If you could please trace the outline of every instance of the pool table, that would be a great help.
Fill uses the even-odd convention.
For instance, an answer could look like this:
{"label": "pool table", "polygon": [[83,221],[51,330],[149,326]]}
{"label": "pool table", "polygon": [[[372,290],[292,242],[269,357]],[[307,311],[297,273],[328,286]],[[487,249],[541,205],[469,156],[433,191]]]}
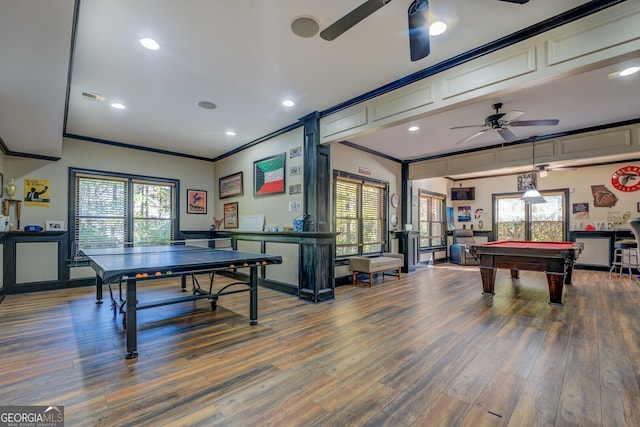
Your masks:
{"label": "pool table", "polygon": [[470,247],[471,254],[478,257],[483,289],[483,294],[494,294],[495,277],[498,268],[511,269],[511,278],[519,278],[519,271],[521,270],[545,272],[549,291],[550,304],[562,305],[563,284],[571,284],[573,265],[583,249],[583,242],[544,242],[522,241],[497,241],[483,244],[477,244]]}

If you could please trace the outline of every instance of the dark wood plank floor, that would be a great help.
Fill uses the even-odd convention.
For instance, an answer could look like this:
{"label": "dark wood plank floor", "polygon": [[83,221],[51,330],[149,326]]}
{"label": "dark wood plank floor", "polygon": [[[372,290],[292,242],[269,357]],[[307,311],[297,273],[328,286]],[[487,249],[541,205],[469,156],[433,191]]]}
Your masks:
{"label": "dark wood plank floor", "polygon": [[[115,319],[107,304],[94,305],[94,289],[88,288],[7,296],[0,306],[0,405],[64,405],[67,426],[465,426],[640,426],[640,281],[577,269],[573,286],[565,286],[563,307],[551,306],[543,273],[522,272],[519,280],[512,281],[507,270],[498,272],[495,297],[482,296],[478,268],[444,264],[433,267],[422,267],[401,279],[376,279],[372,288],[349,286],[337,287],[335,301],[315,305],[261,287],[258,326],[249,326],[247,293],[222,297],[215,313],[204,300],[139,311],[138,361],[127,363],[121,315]],[[179,292],[175,279],[150,282],[138,293],[141,301],[152,292],[154,298]]]}

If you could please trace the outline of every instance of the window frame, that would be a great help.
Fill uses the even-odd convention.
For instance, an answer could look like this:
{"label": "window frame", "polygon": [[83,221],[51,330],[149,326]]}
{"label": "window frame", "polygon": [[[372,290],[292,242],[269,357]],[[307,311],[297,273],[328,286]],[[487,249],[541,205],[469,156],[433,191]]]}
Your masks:
{"label": "window frame", "polygon": [[[418,189],[418,229],[420,233],[419,240],[419,246],[420,250],[429,250],[439,248],[446,248],[447,235],[448,231],[448,227],[446,210],[447,204],[447,198],[445,194],[438,193],[422,189]],[[430,213],[431,209],[431,205],[434,199],[437,199],[441,201],[441,212],[440,210],[441,221],[432,221],[430,216],[425,222],[421,216],[421,204],[424,198],[429,199],[429,205],[427,208]],[[440,236],[435,236],[434,234],[433,227],[434,223],[440,223],[442,232]],[[429,223],[429,231],[427,235],[423,235],[422,228],[423,222]],[[433,244],[433,240],[440,238],[440,244]],[[423,240],[428,240],[429,244],[423,246]]]}
{"label": "window frame", "polygon": [[76,232],[76,185],[79,178],[111,179],[126,182],[127,191],[126,210],[126,219],[125,240],[129,240],[133,235],[135,218],[134,215],[134,193],[133,188],[134,184],[163,185],[173,186],[172,204],[171,233],[171,241],[177,240],[179,235],[180,213],[180,182],[178,179],[166,178],[96,170],[75,168],[69,168],[68,193],[68,234],[70,255],[70,259],[75,259],[77,255],[77,250],[75,242]]}
{"label": "window frame", "polygon": [[[562,241],[568,241],[569,237],[570,207],[570,203],[569,198],[570,194],[569,189],[565,189],[545,190],[538,190],[542,197],[554,195],[562,195],[563,199],[562,205],[563,209],[562,228]],[[498,217],[498,209],[497,205],[498,199],[517,198],[523,197],[521,192],[515,193],[500,193],[492,194],[492,208],[493,213],[492,218],[492,223],[494,240],[498,240],[498,230],[499,230],[497,221]],[[531,241],[532,236],[531,225],[532,222],[531,205],[526,203],[525,212],[525,241]]]}
{"label": "window frame", "polygon": [[[358,240],[355,245],[357,249],[356,253],[343,255],[337,255],[339,246],[354,246],[353,244],[347,245],[339,245],[337,236],[336,240],[334,258],[337,259],[345,259],[355,256],[362,256],[373,255],[388,251],[388,240],[387,236],[389,231],[389,182],[337,170],[333,170],[333,219],[334,223],[333,228],[337,232],[338,223],[337,194],[337,186],[339,181],[345,181],[355,183],[359,188],[356,210],[356,219],[358,222]],[[363,223],[364,219],[362,215],[362,188],[364,185],[381,188],[382,192],[381,197],[381,216],[379,220],[382,228],[380,235],[380,251],[372,252],[362,252],[365,245],[363,241]]]}

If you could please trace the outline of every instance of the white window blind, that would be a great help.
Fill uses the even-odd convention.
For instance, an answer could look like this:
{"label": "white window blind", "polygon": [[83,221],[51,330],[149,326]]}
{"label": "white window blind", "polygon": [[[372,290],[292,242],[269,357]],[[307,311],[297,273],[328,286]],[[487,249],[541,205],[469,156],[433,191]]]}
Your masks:
{"label": "white window blind", "polygon": [[336,257],[378,253],[383,251],[386,241],[385,237],[386,231],[386,219],[385,203],[386,185],[374,182],[370,182],[337,176],[335,180],[334,190],[336,231],[341,233],[336,237]]}
{"label": "white window blind", "polygon": [[75,228],[74,242],[78,245],[78,249],[95,246],[100,247],[111,245],[123,245],[127,240],[127,226],[128,216],[127,203],[128,195],[126,179],[106,178],[77,175],[75,183],[75,204],[76,212],[74,224]]}
{"label": "white window blind", "polygon": [[73,228],[73,257],[79,249],[90,247],[118,247],[128,245],[150,245],[167,244],[174,240],[176,217],[176,182],[172,180],[163,181],[155,179],[146,180],[136,177],[96,173],[72,172],[74,186],[73,199],[75,209],[70,222]]}

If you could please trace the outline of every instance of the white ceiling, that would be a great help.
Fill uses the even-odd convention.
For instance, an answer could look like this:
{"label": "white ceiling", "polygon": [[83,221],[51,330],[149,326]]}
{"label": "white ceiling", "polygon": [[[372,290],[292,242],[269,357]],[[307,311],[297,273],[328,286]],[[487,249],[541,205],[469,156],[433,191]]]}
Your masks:
{"label": "white ceiling", "polygon": [[[327,110],[443,61],[586,3],[604,3],[575,0],[532,0],[523,5],[494,0],[430,0],[430,16],[444,21],[450,26],[444,35],[431,38],[431,55],[419,61],[410,62],[407,31],[407,10],[411,0],[394,0],[329,43],[318,36],[301,39],[289,29],[293,19],[310,15],[324,28],[362,3],[363,0],[213,0],[81,0],[74,34],[74,1],[4,0],[0,6],[0,135],[8,152],[48,157],[60,157],[63,133],[85,139],[143,147],[211,159],[291,125],[312,112]],[[627,57],[626,61],[538,86],[510,91],[497,99],[490,98],[415,121],[421,130],[413,135],[406,131],[409,124],[393,127],[349,141],[402,161],[498,144],[502,139],[493,131],[462,145],[455,144],[477,129],[450,130],[453,126],[482,124],[494,102],[504,102],[503,113],[513,109],[526,112],[519,120],[560,119],[556,127],[511,128],[521,138],[573,130],[640,118],[640,72],[627,79],[609,79],[608,74],[640,60]],[[162,47],[156,51],[145,50],[137,41],[142,37],[154,37]],[[91,102],[81,95],[85,92],[101,95],[103,102]],[[214,102],[218,108],[208,111],[197,106],[200,101]],[[288,109],[279,103],[286,98],[294,99],[296,106]],[[127,105],[125,110],[114,110],[109,104],[116,101]],[[226,130],[235,130],[236,136],[225,136]]]}

